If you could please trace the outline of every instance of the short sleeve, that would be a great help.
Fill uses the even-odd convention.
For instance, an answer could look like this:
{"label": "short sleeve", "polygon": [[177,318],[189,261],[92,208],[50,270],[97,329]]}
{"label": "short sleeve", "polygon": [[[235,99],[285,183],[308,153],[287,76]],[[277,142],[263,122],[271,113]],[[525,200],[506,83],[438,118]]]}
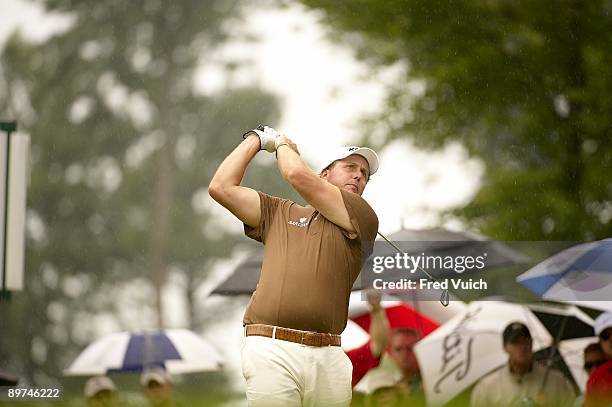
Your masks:
{"label": "short sleeve", "polygon": [[258,191],[260,198],[260,209],[261,213],[259,225],[256,227],[252,227],[244,223],[244,232],[246,236],[265,244],[267,234],[278,209],[285,199],[280,198],[268,195],[262,192]]}
{"label": "short sleeve", "polygon": [[360,195],[347,191],[341,190],[342,197],[351,222],[356,231],[354,234],[343,230],[343,234],[350,239],[358,239],[363,243],[368,242],[372,242],[376,239],[376,235],[378,231],[378,219],[376,214],[367,202]]}

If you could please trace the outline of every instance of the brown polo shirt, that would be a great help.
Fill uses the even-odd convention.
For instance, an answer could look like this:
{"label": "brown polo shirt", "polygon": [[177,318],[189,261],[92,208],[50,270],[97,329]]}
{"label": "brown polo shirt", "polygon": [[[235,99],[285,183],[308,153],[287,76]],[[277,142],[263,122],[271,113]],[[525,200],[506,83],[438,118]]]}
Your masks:
{"label": "brown polo shirt", "polygon": [[338,334],[344,330],[347,320],[350,291],[360,271],[362,262],[362,240],[366,245],[363,261],[370,255],[378,228],[378,218],[366,201],[357,194],[341,190],[344,203],[356,233],[349,233],[325,218],[314,207],[303,207],[289,200],[275,197],[260,192],[261,214],[260,224],[254,229],[245,224],[245,235],[264,243],[264,255],[260,280],[246,310],[243,320],[245,324],[267,324],[302,330]]}

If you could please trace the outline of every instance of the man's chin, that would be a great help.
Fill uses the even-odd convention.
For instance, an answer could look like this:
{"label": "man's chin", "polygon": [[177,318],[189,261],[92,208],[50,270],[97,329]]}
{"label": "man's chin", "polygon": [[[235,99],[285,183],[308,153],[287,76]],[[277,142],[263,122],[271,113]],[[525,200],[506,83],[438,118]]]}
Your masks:
{"label": "man's chin", "polygon": [[347,185],[342,188],[346,191],[354,193],[359,194],[359,189],[351,185]]}

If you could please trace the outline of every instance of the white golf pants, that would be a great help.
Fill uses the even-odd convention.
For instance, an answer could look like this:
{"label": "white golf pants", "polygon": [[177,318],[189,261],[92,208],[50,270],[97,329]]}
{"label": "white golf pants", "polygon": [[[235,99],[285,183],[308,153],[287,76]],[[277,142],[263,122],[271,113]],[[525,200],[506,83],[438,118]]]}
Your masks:
{"label": "white golf pants", "polygon": [[246,381],[248,406],[253,407],[271,407],[275,406],[290,407],[304,407],[350,406],[352,394],[351,382],[352,364],[340,346],[315,347],[259,336],[244,337],[241,351],[243,375]]}

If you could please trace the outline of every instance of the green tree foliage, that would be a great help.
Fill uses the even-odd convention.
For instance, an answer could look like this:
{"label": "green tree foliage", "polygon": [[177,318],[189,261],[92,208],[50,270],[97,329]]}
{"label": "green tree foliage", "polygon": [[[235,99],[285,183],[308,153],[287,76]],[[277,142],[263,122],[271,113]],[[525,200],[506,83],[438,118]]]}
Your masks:
{"label": "green tree foliage", "polygon": [[[244,3],[232,0],[203,1],[195,0],[100,1],[50,0],[44,3],[48,10],[69,13],[74,19],[71,28],[41,44],[31,45],[14,35],[3,52],[3,74],[8,81],[0,92],[0,107],[4,117],[16,114],[22,130],[32,135],[32,170],[28,196],[28,232],[25,291],[0,304],[0,360],[5,367],[34,380],[60,376],[60,372],[94,336],[94,326],[102,321],[123,329],[150,327],[151,308],[164,286],[169,270],[178,270],[186,277],[191,328],[199,330],[206,318],[196,313],[195,292],[216,260],[231,254],[236,238],[221,231],[211,233],[208,226],[213,221],[206,187],[221,159],[237,144],[243,131],[261,122],[277,122],[280,114],[275,97],[254,87],[240,89],[229,84],[216,95],[207,96],[193,92],[195,67],[228,38],[233,24],[240,24]],[[130,313],[141,316],[142,326],[132,326],[120,319],[122,287],[129,287],[136,302]],[[272,168],[258,166],[252,177],[253,184],[279,189],[279,178]]]}
{"label": "green tree foliage", "polygon": [[[453,1],[407,0],[377,1],[337,1],[303,0],[306,5],[324,11],[323,18],[339,40],[354,47],[360,57],[377,67],[400,63],[405,67],[405,75],[390,86],[386,110],[370,120],[371,134],[382,133],[384,143],[397,138],[410,137],[421,147],[438,148],[449,142],[459,142],[486,164],[486,175],[481,188],[470,204],[454,212],[485,234],[501,239],[558,239],[575,240],[603,238],[612,235],[612,157],[611,140],[612,76],[607,72],[612,60],[612,3],[604,0],[589,1],[565,0],[554,2],[521,2],[501,0]],[[378,139],[369,138],[376,145]]]}

